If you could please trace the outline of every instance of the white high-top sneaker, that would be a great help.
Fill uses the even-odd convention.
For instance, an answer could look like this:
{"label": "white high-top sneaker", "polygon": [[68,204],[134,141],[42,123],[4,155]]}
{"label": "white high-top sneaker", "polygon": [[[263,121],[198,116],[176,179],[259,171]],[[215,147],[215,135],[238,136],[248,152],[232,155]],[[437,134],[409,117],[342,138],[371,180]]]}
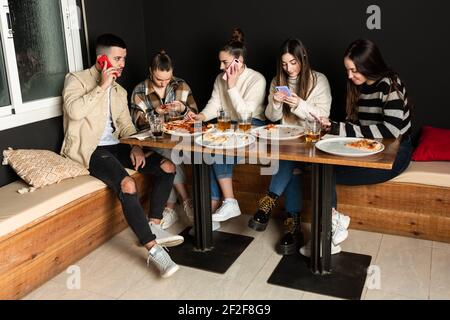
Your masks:
{"label": "white high-top sneaker", "polygon": [[178,235],[174,235],[165,230],[161,228],[161,225],[155,224],[152,222],[149,223],[152,233],[156,236],[155,240],[157,244],[162,245],[166,247],[171,247],[176,246],[182,243],[183,243],[184,239],[183,236]]}
{"label": "white high-top sneaker", "polygon": [[225,221],[231,218],[241,215],[241,212],[238,203],[236,199],[226,199],[222,204],[216,211],[212,216],[212,221],[220,222]]}
{"label": "white high-top sneaker", "polygon": [[160,225],[162,229],[167,229],[171,227],[178,219],[178,216],[175,210],[171,208],[167,207],[166,206],[163,212],[163,217],[161,220],[161,221]]}
{"label": "white high-top sneaker", "polygon": [[167,278],[174,274],[175,272],[179,270],[179,266],[173,261],[165,250],[160,245],[156,244],[149,251],[147,262],[147,266],[151,262],[153,262],[160,272],[160,274],[163,278]]}
{"label": "white high-top sneaker", "polygon": [[349,216],[345,215],[334,209],[332,209],[332,220],[333,224],[339,224],[345,228],[346,229],[348,229],[350,223],[350,219],[351,220]]}
{"label": "white high-top sneaker", "polygon": [[182,202],[183,208],[190,223],[192,225],[194,221],[194,214],[192,200],[190,199],[187,199]]}
{"label": "white high-top sneaker", "polygon": [[333,209],[332,216],[332,243],[336,246],[345,240],[348,236],[348,231],[347,229],[350,223],[350,217],[340,213],[336,210]]}

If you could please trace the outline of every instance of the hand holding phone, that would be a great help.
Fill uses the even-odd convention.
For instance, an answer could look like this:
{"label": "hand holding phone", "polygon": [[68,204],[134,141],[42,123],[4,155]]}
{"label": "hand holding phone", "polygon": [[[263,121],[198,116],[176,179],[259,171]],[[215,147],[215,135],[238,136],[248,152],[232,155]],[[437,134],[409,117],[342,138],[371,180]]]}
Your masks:
{"label": "hand holding phone", "polygon": [[[113,67],[111,63],[106,55],[101,55],[97,60],[98,67],[102,70],[105,68],[105,63],[106,65],[106,69],[113,68]],[[112,73],[117,77],[118,75],[117,71]]]}
{"label": "hand holding phone", "polygon": [[240,61],[237,59],[233,59],[233,60],[224,72],[223,77],[222,75],[223,80],[227,81],[228,79],[228,74],[233,66],[238,65],[239,65]]}
{"label": "hand holding phone", "polygon": [[106,68],[108,69],[112,67],[112,65],[109,60],[107,56],[106,55],[102,55],[97,59],[97,63],[100,69],[103,70],[106,62]]}

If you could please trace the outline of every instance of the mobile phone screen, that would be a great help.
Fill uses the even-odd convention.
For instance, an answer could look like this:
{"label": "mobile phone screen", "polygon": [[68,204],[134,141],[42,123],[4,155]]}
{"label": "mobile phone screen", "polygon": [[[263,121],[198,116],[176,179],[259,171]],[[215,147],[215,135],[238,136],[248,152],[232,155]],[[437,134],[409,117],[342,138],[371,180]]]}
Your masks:
{"label": "mobile phone screen", "polygon": [[290,97],[291,95],[290,89],[286,86],[279,86],[275,87],[275,89],[277,92],[282,92],[288,96]]}

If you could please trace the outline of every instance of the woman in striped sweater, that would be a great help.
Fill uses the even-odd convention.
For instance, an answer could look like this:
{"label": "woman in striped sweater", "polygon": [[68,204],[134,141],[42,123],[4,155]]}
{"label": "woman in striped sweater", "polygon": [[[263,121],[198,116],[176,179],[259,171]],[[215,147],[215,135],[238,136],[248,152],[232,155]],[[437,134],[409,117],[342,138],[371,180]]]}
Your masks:
{"label": "woman in striped sweater", "polygon": [[[411,109],[408,99],[406,88],[398,75],[387,66],[377,46],[371,40],[359,39],[352,43],[345,52],[344,63],[348,75],[347,90],[347,121],[343,122],[331,121],[327,118],[321,118],[323,126],[327,128],[331,134],[350,137],[375,138],[397,138],[401,136],[401,144],[392,169],[388,170],[339,166],[335,166],[335,179],[332,202],[333,210],[337,207],[336,184],[353,185],[373,184],[387,181],[397,176],[407,168],[411,159],[412,148],[410,135],[411,131]],[[341,225],[348,225],[347,221]]]}

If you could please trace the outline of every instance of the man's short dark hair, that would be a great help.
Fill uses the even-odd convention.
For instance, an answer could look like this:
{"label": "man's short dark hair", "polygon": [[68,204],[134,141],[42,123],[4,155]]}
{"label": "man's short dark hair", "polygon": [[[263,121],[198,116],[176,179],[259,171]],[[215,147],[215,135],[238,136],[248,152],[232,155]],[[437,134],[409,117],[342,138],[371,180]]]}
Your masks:
{"label": "man's short dark hair", "polygon": [[118,47],[123,49],[127,49],[125,42],[119,37],[113,34],[102,34],[97,38],[96,45],[96,55],[105,54],[108,49],[112,47]]}

